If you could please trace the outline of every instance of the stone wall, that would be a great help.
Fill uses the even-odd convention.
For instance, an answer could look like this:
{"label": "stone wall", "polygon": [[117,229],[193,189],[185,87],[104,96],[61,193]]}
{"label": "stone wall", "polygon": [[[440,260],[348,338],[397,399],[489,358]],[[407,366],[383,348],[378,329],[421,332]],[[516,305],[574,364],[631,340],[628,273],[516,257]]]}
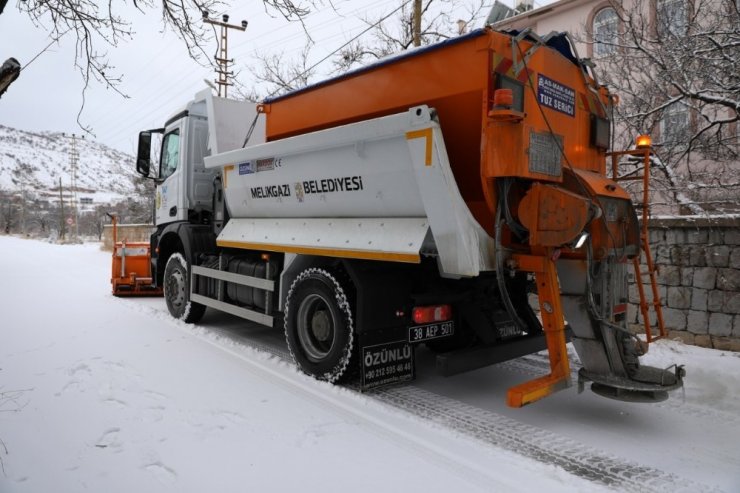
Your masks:
{"label": "stone wall", "polygon": [[[146,224],[119,224],[117,233],[118,241],[123,241],[124,239],[128,242],[149,242],[153,227],[152,225]],[[112,225],[105,225],[102,238],[103,242],[102,248],[105,250],[112,251]]]}
{"label": "stone wall", "polygon": [[[740,351],[740,218],[736,217],[718,218],[676,218],[651,220],[649,238],[653,257],[658,269],[659,294],[663,308],[664,322],[669,338],[678,338],[687,343],[705,347]],[[629,322],[634,329],[644,331],[642,317],[637,318],[639,310],[639,293],[633,278],[630,287],[630,299]],[[650,310],[651,325],[655,327],[655,312]],[[645,284],[646,293],[650,293],[650,284]],[[647,272],[647,267],[642,265],[643,272]],[[652,334],[658,334],[654,327]]]}

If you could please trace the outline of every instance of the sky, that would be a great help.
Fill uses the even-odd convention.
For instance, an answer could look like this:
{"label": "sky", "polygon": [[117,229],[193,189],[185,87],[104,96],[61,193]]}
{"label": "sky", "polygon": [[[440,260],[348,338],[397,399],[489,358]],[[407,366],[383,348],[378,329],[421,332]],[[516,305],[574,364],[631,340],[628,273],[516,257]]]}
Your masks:
{"label": "sky", "polygon": [[[99,42],[98,49],[107,52],[115,74],[122,74],[123,79],[118,88],[126,98],[94,81],[88,89],[80,121],[92,129],[93,135],[86,136],[133,155],[139,130],[158,127],[197,92],[206,87],[205,79],[212,81],[215,76],[211,68],[201,66],[189,57],[183,43],[169,30],[164,30],[158,10],[154,9],[141,13],[129,5],[118,4],[117,11],[130,22],[134,37],[113,47]],[[22,73],[0,100],[0,124],[30,131],[54,131],[83,134],[76,118],[82,105],[83,80],[75,65],[75,37],[70,33],[27,66],[25,66],[51,42],[44,25],[35,26],[27,15],[19,12],[15,2],[9,2],[0,18],[0,62],[12,56],[24,66]],[[235,58],[240,81],[248,87],[255,82],[250,70],[260,65],[254,54],[278,55],[287,60],[297,58],[306,44],[306,34],[300,24],[288,22],[263,8],[262,2],[237,2],[214,15],[229,14],[231,24],[246,20],[250,23],[245,33],[233,30],[229,34],[229,58]],[[366,28],[363,18],[377,19],[397,8],[401,0],[333,0],[334,9],[326,7],[315,9],[304,21],[315,43],[309,60],[316,61],[331,53]],[[318,68],[319,77],[325,77],[331,71],[331,60]],[[209,55],[217,49],[213,39],[207,48]]]}

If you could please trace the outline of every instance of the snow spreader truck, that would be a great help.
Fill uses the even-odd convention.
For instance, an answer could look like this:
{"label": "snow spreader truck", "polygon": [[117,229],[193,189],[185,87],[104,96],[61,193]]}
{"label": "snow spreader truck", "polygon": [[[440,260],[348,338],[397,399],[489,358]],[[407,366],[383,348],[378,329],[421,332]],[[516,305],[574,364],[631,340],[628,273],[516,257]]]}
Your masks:
{"label": "snow spreader truck", "polygon": [[[283,330],[298,368],[320,380],[357,383],[364,389],[414,379],[416,346],[423,344],[436,353],[437,370],[447,376],[548,349],[550,374],[508,389],[507,404],[518,408],[572,384],[566,345],[569,337],[580,359],[579,389],[589,382],[596,393],[619,399],[655,401],[682,385],[683,368],[658,369],[639,364],[645,345],[628,331],[626,317],[628,265],[641,249],[639,224],[629,194],[606,174],[606,155],[610,142],[610,111],[614,98],[594,80],[588,68],[574,55],[567,34],[501,33],[488,28],[434,45],[428,46],[257,104],[215,97],[209,89],[198,94],[159,129],[140,132],[136,171],[156,181],[156,229],[151,238],[151,271],[140,274],[162,289],[171,315],[186,322],[197,322],[208,307]],[[152,149],[153,133],[162,133],[161,149]],[[539,317],[529,303],[537,297]],[[159,153],[158,171],[150,156]]]}

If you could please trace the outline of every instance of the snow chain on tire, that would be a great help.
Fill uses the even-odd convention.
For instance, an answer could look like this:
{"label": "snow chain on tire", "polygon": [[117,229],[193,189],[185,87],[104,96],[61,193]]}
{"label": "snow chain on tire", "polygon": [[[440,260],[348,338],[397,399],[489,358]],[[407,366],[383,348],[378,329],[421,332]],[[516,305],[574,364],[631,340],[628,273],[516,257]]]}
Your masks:
{"label": "snow chain on tire", "polygon": [[[181,253],[177,252],[171,255],[166,264],[164,276],[164,295],[168,310],[173,317],[188,323],[197,323],[202,317],[205,312],[205,306],[191,301],[189,297],[190,275],[187,262]],[[182,287],[184,291],[182,294],[183,299],[180,305],[174,306],[170,290],[171,288],[171,283],[167,276],[171,270],[170,266],[178,262],[183,272]],[[181,311],[177,307],[184,305]]]}
{"label": "snow chain on tire", "polygon": [[[303,372],[319,380],[334,383],[347,376],[347,372],[354,350],[355,343],[354,338],[354,322],[350,303],[342,284],[337,280],[338,276],[324,269],[316,268],[308,268],[299,274],[291,285],[286,300],[284,315],[284,328],[287,345],[292,359]],[[328,288],[334,293],[334,301],[342,316],[348,333],[339,360],[331,370],[318,374],[313,373],[305,368],[297,357],[290,339],[289,330],[290,319],[294,316],[291,312],[291,304],[294,300],[296,290],[300,289],[301,284],[307,280],[314,279],[321,281],[322,276],[332,284]],[[296,326],[296,341],[298,336]],[[339,329],[335,326],[334,331]],[[297,340],[296,344],[301,344]]]}

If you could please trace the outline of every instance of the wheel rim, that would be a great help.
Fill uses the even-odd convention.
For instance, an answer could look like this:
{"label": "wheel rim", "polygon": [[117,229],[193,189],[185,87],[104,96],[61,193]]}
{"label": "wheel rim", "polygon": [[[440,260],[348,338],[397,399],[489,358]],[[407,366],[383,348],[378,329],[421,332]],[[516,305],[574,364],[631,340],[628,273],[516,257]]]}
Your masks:
{"label": "wheel rim", "polygon": [[334,344],[336,321],[327,301],[318,294],[311,294],[302,300],[297,311],[297,336],[308,359],[314,363],[322,361],[331,351]]}
{"label": "wheel rim", "polygon": [[168,300],[172,306],[179,307],[183,305],[185,300],[185,278],[183,274],[180,270],[174,270],[166,280],[165,289],[166,295]]}

